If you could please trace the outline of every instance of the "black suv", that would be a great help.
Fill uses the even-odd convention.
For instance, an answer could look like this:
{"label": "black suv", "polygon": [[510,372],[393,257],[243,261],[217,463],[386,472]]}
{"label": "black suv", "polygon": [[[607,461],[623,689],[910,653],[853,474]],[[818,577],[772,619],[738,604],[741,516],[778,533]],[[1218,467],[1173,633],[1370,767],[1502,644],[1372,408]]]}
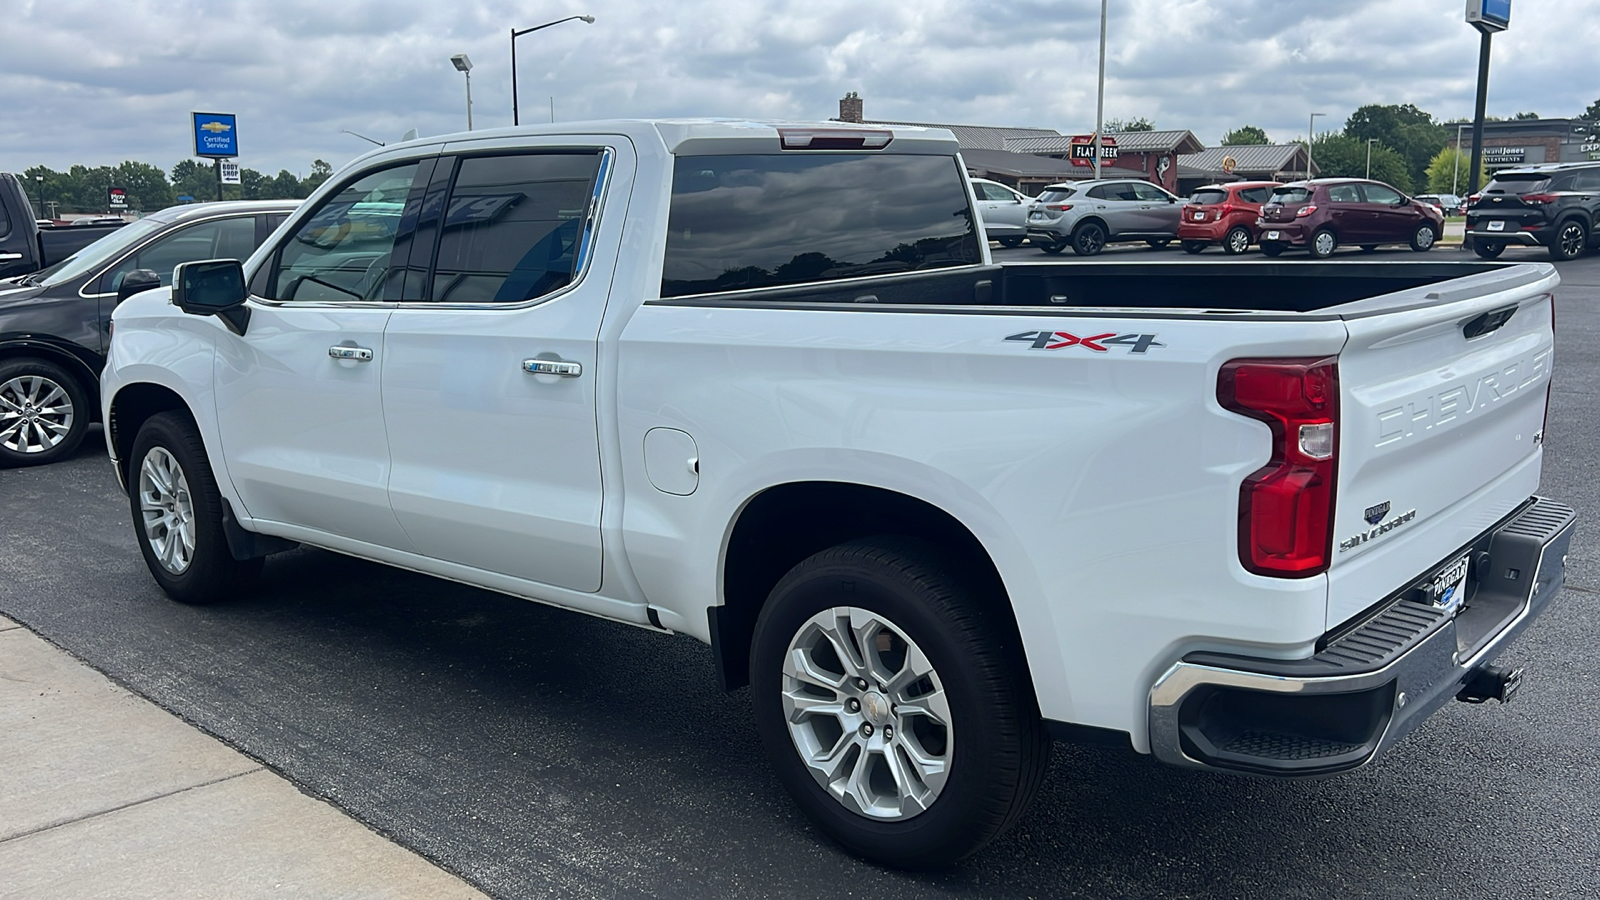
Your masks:
{"label": "black suv", "polygon": [[1554,260],[1569,260],[1600,244],[1600,163],[1576,163],[1525,167],[1499,171],[1468,209],[1466,230],[1473,249],[1483,259],[1497,258],[1509,244],[1546,247]]}
{"label": "black suv", "polygon": [[74,452],[99,412],[98,377],[105,361],[111,314],[116,304],[132,293],[170,284],[174,269],[179,263],[216,258],[248,258],[300,201],[237,201],[172,207],[118,229],[49,268],[16,278],[0,280],[0,467],[48,463]]}

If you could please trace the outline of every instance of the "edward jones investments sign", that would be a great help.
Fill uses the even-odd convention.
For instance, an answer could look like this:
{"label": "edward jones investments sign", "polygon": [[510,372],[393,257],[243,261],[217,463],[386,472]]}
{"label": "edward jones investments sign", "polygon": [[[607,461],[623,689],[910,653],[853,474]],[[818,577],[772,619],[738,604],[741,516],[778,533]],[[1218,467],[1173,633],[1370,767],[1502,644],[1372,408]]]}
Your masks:
{"label": "edward jones investments sign", "polygon": [[238,156],[238,146],[236,116],[231,114],[192,112],[192,121],[194,139],[195,155],[200,157],[223,158],[233,158]]}

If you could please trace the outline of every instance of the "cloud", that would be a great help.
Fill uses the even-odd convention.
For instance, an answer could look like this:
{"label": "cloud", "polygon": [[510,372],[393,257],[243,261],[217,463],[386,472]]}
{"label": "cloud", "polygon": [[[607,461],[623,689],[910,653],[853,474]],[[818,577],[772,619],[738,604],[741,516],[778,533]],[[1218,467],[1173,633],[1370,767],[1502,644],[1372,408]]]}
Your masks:
{"label": "cloud", "polygon": [[[186,114],[196,109],[238,113],[243,164],[271,173],[283,167],[304,174],[316,157],[340,165],[369,148],[342,128],[389,140],[414,127],[433,135],[465,128],[465,79],[447,61],[453,52],[471,55],[475,125],[509,125],[511,116],[509,30],[583,12],[597,16],[596,24],[567,23],[517,39],[519,100],[525,122],[561,119],[697,115],[821,119],[833,116],[844,91],[860,91],[869,118],[1089,130],[1094,120],[1099,9],[1091,0],[926,0],[913,4],[875,0],[683,0],[667,4],[619,0],[555,0],[533,15],[513,0],[254,0],[7,0],[0,40],[0,170],[140,160],[167,167],[191,153]],[[1471,115],[1478,43],[1455,0],[1354,0],[1333,4],[1286,0],[1110,0],[1106,117],[1147,117],[1163,128],[1189,128],[1208,144],[1239,124],[1257,124],[1281,141],[1303,134],[1310,111],[1329,113],[1317,126],[1334,130],[1360,104],[1410,102],[1443,118]],[[1512,30],[1495,38],[1489,112],[1505,116],[1524,109],[1561,117],[1579,112],[1600,94],[1588,55],[1600,40],[1600,0],[1518,0]]]}

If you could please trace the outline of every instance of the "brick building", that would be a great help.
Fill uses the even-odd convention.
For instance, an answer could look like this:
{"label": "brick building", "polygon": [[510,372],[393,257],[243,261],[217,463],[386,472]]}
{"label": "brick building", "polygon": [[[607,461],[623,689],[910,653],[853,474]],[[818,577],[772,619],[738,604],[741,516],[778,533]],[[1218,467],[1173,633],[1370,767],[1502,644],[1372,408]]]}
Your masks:
{"label": "brick building", "polygon": [[[1489,172],[1510,167],[1549,163],[1600,160],[1600,124],[1578,119],[1530,119],[1490,122],[1484,124],[1483,133],[1484,165]],[[1459,131],[1463,151],[1470,154],[1472,126],[1468,125]],[[1449,139],[1450,146],[1456,146],[1457,133],[1453,129]]]}

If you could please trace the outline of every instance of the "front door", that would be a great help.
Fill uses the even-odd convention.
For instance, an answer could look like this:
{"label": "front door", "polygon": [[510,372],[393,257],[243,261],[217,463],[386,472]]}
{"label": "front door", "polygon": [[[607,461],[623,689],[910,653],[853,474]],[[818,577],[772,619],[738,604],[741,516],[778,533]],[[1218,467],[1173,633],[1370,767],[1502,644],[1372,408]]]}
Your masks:
{"label": "front door", "polygon": [[437,249],[418,302],[401,303],[384,337],[383,403],[394,467],[390,480],[390,501],[401,525],[423,555],[471,567],[573,590],[596,592],[601,582],[601,470],[597,427],[598,335],[610,285],[610,270],[602,265],[584,272],[591,249],[588,236],[609,168],[622,196],[632,169],[631,158],[602,148],[565,148],[443,159],[457,167],[447,197],[437,204],[430,198],[418,235],[437,229]]}
{"label": "front door", "polygon": [[281,243],[252,280],[251,317],[243,337],[219,329],[215,375],[217,415],[229,474],[249,517],[313,530],[354,541],[405,550],[412,548],[390,509],[387,491],[390,462],[380,397],[384,331],[394,306],[384,299],[384,276],[403,230],[401,211],[420,165],[413,162],[366,173],[333,195]]}
{"label": "front door", "polygon": [[1372,239],[1381,242],[1393,242],[1408,241],[1425,220],[1423,214],[1397,191],[1384,185],[1372,183],[1362,185],[1367,207],[1371,212]]}

